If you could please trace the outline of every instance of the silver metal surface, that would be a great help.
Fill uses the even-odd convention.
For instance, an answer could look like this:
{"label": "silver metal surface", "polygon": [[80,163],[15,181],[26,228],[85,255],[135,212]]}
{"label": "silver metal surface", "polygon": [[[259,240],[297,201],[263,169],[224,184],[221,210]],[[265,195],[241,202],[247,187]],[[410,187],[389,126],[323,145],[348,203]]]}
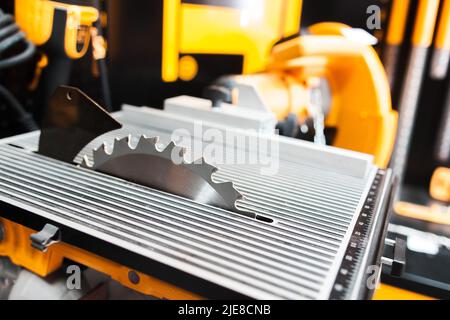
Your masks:
{"label": "silver metal surface", "polygon": [[393,172],[399,177],[400,185],[403,178],[406,167],[410,144],[412,136],[421,89],[425,71],[428,48],[415,46],[412,49],[407,71],[401,93],[399,105],[399,122],[398,126],[395,146],[391,161],[391,167],[393,168]]}
{"label": "silver metal surface", "polygon": [[[224,164],[207,161],[219,169],[211,176],[215,183],[233,181],[235,188],[245,197],[236,202],[236,208],[254,213],[265,220],[255,219],[154,189],[136,184],[95,171],[64,163],[33,153],[38,140],[38,132],[0,141],[0,202],[5,202],[110,243],[148,258],[250,297],[260,299],[327,299],[330,294],[358,218],[378,169],[370,162],[371,158],[360,154],[288,139],[280,139],[279,169],[273,175],[261,175],[264,164]],[[116,115],[124,125],[122,129],[108,133],[94,140],[79,153],[74,162],[79,165],[84,157],[93,162],[93,150],[105,144],[108,151],[113,149],[114,139],[131,135],[131,146],[137,145],[141,135],[160,137],[159,150],[170,144],[173,127],[189,127],[189,123],[163,115],[129,108]],[[365,272],[365,261],[360,261],[355,276],[361,280]],[[367,246],[371,246],[376,237],[373,233],[368,236]],[[347,296],[353,298],[358,287]],[[186,157],[195,159],[188,151]],[[374,222],[366,228],[373,230]],[[365,260],[369,250],[360,258]]]}
{"label": "silver metal surface", "polygon": [[97,172],[62,163],[24,150],[4,145],[0,147],[0,200],[120,246],[149,258],[254,298],[313,299],[327,298],[350,236],[357,215],[368,192],[374,173],[364,178],[355,178],[306,166],[284,163],[276,177],[263,177],[258,174],[258,167],[244,165],[222,166],[215,176],[219,180],[235,181],[237,189],[247,196],[237,205],[274,219],[274,223],[267,223],[135,184]]}
{"label": "silver metal surface", "polygon": [[[211,130],[225,137],[231,134],[232,140],[245,140],[242,148],[238,147],[238,151],[246,152],[248,154],[264,154],[274,160],[293,163],[301,163],[312,167],[360,178],[367,177],[373,167],[373,156],[353,151],[330,147],[325,147],[312,144],[308,142],[272,134],[266,135],[246,130],[242,130],[219,124],[211,124],[198,119],[194,119],[176,115],[152,108],[124,105],[119,115],[121,122],[142,129],[144,133],[149,132],[163,133],[184,147],[183,141],[180,142],[180,136],[188,136],[188,140],[202,141],[202,146],[211,145],[211,140],[204,135]],[[219,143],[218,144],[227,147],[230,152],[235,151],[236,144],[232,141],[229,143],[226,138]],[[255,139],[263,142],[265,141],[271,146],[262,150],[254,143],[250,142]],[[200,155],[207,156],[208,152],[200,150]],[[208,161],[218,157],[208,157]],[[161,135],[161,141],[165,138]],[[199,149],[193,146],[193,150]],[[190,143],[186,146],[190,148]]]}
{"label": "silver metal surface", "polygon": [[131,135],[114,140],[112,151],[108,152],[106,143],[94,150],[92,163],[85,154],[80,166],[98,171],[143,185],[185,197],[202,203],[216,206],[233,211],[239,211],[235,204],[242,196],[234,187],[232,181],[226,181],[218,183],[212,181],[212,174],[217,171],[217,168],[209,164],[202,158],[196,160],[190,163],[185,160],[184,155],[187,149],[177,146],[171,141],[163,150],[157,148],[158,137],[148,138],[144,135],[139,136],[136,146],[131,146]]}

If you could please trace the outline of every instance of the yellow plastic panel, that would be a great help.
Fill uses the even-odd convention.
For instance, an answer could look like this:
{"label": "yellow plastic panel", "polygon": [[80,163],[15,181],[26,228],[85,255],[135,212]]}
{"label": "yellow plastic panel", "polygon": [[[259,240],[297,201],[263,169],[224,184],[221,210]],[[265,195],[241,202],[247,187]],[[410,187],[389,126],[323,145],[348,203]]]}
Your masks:
{"label": "yellow plastic panel", "polygon": [[71,5],[55,1],[39,0],[15,0],[15,17],[17,23],[31,41],[37,45],[43,45],[50,39],[53,28],[53,24],[54,12],[56,8],[67,11],[67,20],[65,28],[65,33],[64,46],[66,54],[73,59],[78,59],[85,55],[88,49],[90,41],[90,34],[89,29],[85,34],[82,48],[78,51],[78,38],[81,26],[90,27],[98,19],[99,15],[98,11],[95,7]]}
{"label": "yellow plastic panel", "polygon": [[435,223],[437,224],[450,225],[450,210],[448,207],[439,205],[424,206],[407,202],[397,202],[394,207],[395,212],[399,215],[407,217],[413,219]]}
{"label": "yellow plastic panel", "polygon": [[162,79],[167,82],[176,81],[178,77],[178,58],[180,54],[223,54],[242,55],[244,59],[243,73],[250,73],[264,70],[267,64],[271,48],[276,41],[282,38],[299,32],[302,0],[285,0],[281,1],[263,0],[241,0],[241,6],[229,7],[211,5],[183,3],[179,0],[165,0],[163,12],[163,48]]}
{"label": "yellow plastic panel", "polygon": [[51,35],[53,23],[53,16],[54,8],[49,1],[43,0],[15,0],[15,18],[16,22],[25,33],[28,39],[37,45],[41,45],[47,42]]}
{"label": "yellow plastic panel", "polygon": [[404,41],[404,36],[408,15],[409,8],[410,4],[410,0],[392,0],[392,7],[390,15],[389,23],[389,27],[386,40],[388,44],[393,45],[399,45]]}
{"label": "yellow plastic panel", "polygon": [[413,44],[417,46],[429,47],[433,39],[434,31],[438,12],[440,1],[438,0],[419,0],[419,5],[416,18],[413,35]]}
{"label": "yellow plastic panel", "polygon": [[[44,277],[61,268],[64,260],[67,259],[101,272],[109,276],[123,285],[144,294],[160,298],[171,299],[200,299],[201,297],[195,294],[140,272],[137,272],[127,267],[116,263],[86,251],[64,243],[58,243],[50,246],[46,252],[42,252],[32,247],[31,244],[30,235],[36,232],[19,224],[14,223],[1,217],[0,220],[5,230],[5,238],[0,244],[0,256],[8,256],[12,262]],[[130,271],[136,272],[140,281],[136,284],[130,281],[128,275]]]}
{"label": "yellow plastic panel", "polygon": [[376,300],[434,300],[433,298],[413,292],[402,289],[384,284],[382,284],[379,289],[377,289],[374,295],[373,299]]}
{"label": "yellow plastic panel", "polygon": [[13,263],[25,267],[31,271],[41,276],[45,276],[60,268],[63,261],[63,257],[56,252],[53,247],[49,248],[45,253],[35,249],[31,245],[30,235],[35,232],[25,227],[2,218],[0,220],[5,230],[5,238],[0,244],[0,256],[8,256]]}
{"label": "yellow plastic panel", "polygon": [[450,0],[444,0],[443,8],[441,14],[438,31],[437,33],[436,40],[436,48],[441,49],[450,50]]}

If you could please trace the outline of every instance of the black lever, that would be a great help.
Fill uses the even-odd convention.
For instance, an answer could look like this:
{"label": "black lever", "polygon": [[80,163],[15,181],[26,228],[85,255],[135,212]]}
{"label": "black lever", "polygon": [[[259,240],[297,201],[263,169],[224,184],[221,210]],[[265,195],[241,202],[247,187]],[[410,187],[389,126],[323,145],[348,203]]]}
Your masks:
{"label": "black lever", "polygon": [[382,256],[382,264],[389,265],[391,268],[391,275],[396,277],[400,277],[403,273],[405,268],[406,260],[406,243],[405,239],[397,238],[394,240],[385,238],[385,245],[393,249],[393,257],[391,258],[386,257]]}

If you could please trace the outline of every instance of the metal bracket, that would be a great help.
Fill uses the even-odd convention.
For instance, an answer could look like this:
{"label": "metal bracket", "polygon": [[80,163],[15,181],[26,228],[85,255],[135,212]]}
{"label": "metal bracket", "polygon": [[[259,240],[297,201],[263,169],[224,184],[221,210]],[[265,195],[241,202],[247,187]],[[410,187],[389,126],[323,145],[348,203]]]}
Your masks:
{"label": "metal bracket", "polygon": [[31,245],[35,248],[43,252],[46,252],[49,246],[53,244],[57,243],[61,241],[61,233],[58,227],[54,226],[50,224],[46,224],[40,232],[30,235]]}
{"label": "metal bracket", "polygon": [[45,113],[41,130],[38,153],[59,160],[71,163],[80,151],[90,142],[99,136],[105,133],[116,129],[120,129],[123,126],[113,118],[99,105],[80,90],[74,87],[60,86],[55,91],[50,100]]}
{"label": "metal bracket", "polygon": [[393,258],[383,257],[381,259],[381,263],[387,265],[391,267],[391,275],[396,277],[400,277],[403,273],[405,267],[406,261],[406,240],[399,238],[394,239],[396,240],[385,238],[385,245],[393,249]]}

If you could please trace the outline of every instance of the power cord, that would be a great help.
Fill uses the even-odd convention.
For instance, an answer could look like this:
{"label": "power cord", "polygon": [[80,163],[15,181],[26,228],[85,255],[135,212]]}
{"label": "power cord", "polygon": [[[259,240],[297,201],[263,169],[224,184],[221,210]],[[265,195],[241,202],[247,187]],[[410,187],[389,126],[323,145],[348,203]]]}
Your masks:
{"label": "power cord", "polygon": [[[0,70],[16,66],[32,58],[35,52],[35,45],[25,37],[25,35],[15,23],[12,15],[5,14],[0,8]],[[21,129],[28,131],[38,130],[38,127],[31,114],[25,110],[21,104],[17,99],[7,88],[0,84],[0,99],[4,100],[6,104],[16,117],[18,124],[22,127]],[[3,59],[1,56],[10,49],[21,43],[25,45],[25,49],[18,54]]]}
{"label": "power cord", "polygon": [[[9,14],[5,14],[0,8],[0,70],[12,67],[22,63],[32,58],[34,54],[36,49],[33,43],[26,38],[24,34],[15,23],[13,17]],[[10,57],[5,58],[1,58],[1,55],[19,43],[25,43],[25,49],[20,53]]]}

